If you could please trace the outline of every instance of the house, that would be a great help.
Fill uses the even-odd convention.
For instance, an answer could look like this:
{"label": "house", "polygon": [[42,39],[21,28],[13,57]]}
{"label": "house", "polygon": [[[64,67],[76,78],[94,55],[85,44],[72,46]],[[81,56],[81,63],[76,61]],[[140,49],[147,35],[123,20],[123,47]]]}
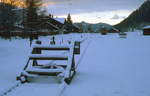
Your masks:
{"label": "house", "polygon": [[[67,33],[74,32],[78,32],[79,30],[79,28],[78,28],[72,24],[65,24],[66,20],[65,18],[54,18],[50,16],[40,16],[36,22],[31,22],[27,24],[31,27],[28,27],[28,30],[33,31],[43,32],[43,33],[47,32],[51,32],[52,34]],[[62,31],[64,32],[59,32]]]}
{"label": "house", "polygon": [[150,35],[150,24],[149,26],[145,26],[143,29],[143,35]]}
{"label": "house", "polygon": [[65,22],[65,18],[61,18],[61,21],[58,20],[58,18],[53,18],[49,16],[42,16],[38,17],[38,18],[36,22],[31,22],[25,23],[23,24],[27,24],[31,27],[27,27],[27,29],[31,31],[32,30],[48,32],[56,32],[54,31],[58,30],[62,28],[64,24],[63,23],[63,19]]}
{"label": "house", "polygon": [[106,35],[108,32],[107,28],[104,27],[104,26],[100,29],[100,33],[103,35]]}
{"label": "house", "polygon": [[115,28],[111,28],[110,30],[109,28],[109,33],[119,33],[119,30]]}

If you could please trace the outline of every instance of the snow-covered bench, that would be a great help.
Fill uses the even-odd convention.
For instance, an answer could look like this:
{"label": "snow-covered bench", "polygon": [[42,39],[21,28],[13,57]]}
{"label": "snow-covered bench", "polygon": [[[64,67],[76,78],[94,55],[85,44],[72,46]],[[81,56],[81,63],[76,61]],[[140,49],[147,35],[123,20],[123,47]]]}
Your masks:
{"label": "snow-covered bench", "polygon": [[[30,55],[27,63],[23,71],[19,77],[17,77],[17,80],[21,80],[22,82],[26,82],[28,77],[35,74],[36,76],[39,75],[56,76],[62,76],[64,81],[69,84],[74,76],[76,71],[75,70],[75,58],[74,60],[75,51],[74,53],[75,48],[75,42],[71,42],[71,44],[69,45],[55,45],[47,46],[37,45],[33,46],[33,50],[31,55]],[[56,55],[52,54],[47,55],[43,55],[41,51],[44,51],[42,50],[54,51],[55,54],[55,51],[65,51],[69,53],[67,54],[62,53],[58,55],[58,52]],[[59,64],[52,64],[54,63],[51,61],[56,61],[54,60],[59,61],[66,61],[66,63],[65,65]],[[40,66],[39,61],[47,61],[51,62],[53,63],[48,64],[41,65]],[[22,79],[23,76],[26,79]],[[76,46],[77,47],[79,48],[79,46]]]}

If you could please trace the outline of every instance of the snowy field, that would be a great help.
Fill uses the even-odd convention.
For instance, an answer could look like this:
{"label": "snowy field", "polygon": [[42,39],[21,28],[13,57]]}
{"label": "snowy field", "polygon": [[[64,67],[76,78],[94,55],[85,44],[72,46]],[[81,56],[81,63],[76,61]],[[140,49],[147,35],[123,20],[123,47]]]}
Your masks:
{"label": "snowy field", "polygon": [[[77,73],[72,81],[71,85],[67,86],[61,96],[150,96],[150,74],[149,76],[150,70],[149,71],[150,65],[149,66],[150,61],[150,46],[149,44],[150,40],[150,36],[143,36],[141,32],[130,32],[127,34],[127,38],[119,38],[118,34],[110,34],[103,36],[99,34],[88,34],[83,36],[85,40],[81,45],[82,53],[85,48],[89,43],[89,45],[83,57],[80,61],[79,65],[77,69]],[[26,60],[30,52],[29,40],[25,39],[15,40],[10,41],[6,40],[0,40],[0,65],[1,63],[0,71],[0,92],[6,88],[15,81],[15,77],[19,74],[26,63]],[[44,82],[39,84],[33,83],[29,86],[27,84],[11,93],[7,95],[10,96],[49,96],[55,96],[51,94],[57,94],[57,88],[53,87],[53,83],[57,84],[56,82],[52,82],[46,83]],[[75,33],[74,35],[60,36],[62,35],[56,37],[58,43],[63,39],[63,41],[71,39],[74,37],[74,39],[78,39],[79,35]],[[49,37],[41,37],[40,39],[45,42],[49,42]],[[49,87],[54,88],[49,91]],[[33,88],[33,86],[36,87],[37,88]]]}

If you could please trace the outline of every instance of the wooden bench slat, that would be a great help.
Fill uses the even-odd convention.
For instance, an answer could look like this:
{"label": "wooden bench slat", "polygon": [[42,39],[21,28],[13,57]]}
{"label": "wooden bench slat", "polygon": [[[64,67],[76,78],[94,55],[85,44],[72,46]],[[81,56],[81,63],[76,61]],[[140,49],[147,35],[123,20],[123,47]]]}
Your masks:
{"label": "wooden bench slat", "polygon": [[55,46],[56,45],[50,46],[45,46],[37,45],[39,46],[36,45],[32,47],[35,49],[46,50],[69,50],[71,48],[68,46],[61,46],[63,45],[57,46],[59,45]]}
{"label": "wooden bench slat", "polygon": [[37,55],[33,55],[29,56],[29,59],[44,60],[68,60],[68,56],[64,55],[43,55],[35,54]]}

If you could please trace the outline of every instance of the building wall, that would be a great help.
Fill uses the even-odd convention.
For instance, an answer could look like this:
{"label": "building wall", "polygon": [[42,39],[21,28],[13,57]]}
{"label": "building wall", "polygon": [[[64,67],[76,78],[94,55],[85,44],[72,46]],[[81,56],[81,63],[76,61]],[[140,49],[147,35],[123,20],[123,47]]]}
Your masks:
{"label": "building wall", "polygon": [[150,28],[148,29],[143,29],[143,35],[150,35]]}

